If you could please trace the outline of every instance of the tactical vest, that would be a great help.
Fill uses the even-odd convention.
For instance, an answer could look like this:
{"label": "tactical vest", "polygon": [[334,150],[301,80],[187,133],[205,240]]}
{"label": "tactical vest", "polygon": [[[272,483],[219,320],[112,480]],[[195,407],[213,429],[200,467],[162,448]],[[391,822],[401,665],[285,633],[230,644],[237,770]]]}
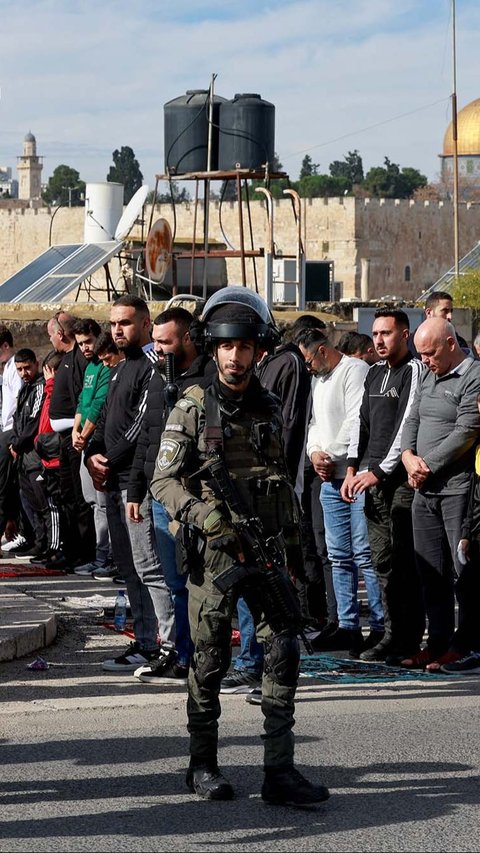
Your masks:
{"label": "tactical vest", "polygon": [[[267,535],[277,534],[282,528],[297,524],[298,517],[293,489],[289,481],[283,452],[282,433],[283,426],[279,407],[275,400],[266,390],[262,389],[257,407],[248,410],[231,408],[218,398],[212,385],[205,390],[196,385],[185,393],[185,398],[195,404],[200,414],[199,422],[198,449],[200,458],[206,459],[213,450],[220,453],[246,507],[262,520]],[[206,482],[202,486],[202,493],[206,497],[210,490]]]}

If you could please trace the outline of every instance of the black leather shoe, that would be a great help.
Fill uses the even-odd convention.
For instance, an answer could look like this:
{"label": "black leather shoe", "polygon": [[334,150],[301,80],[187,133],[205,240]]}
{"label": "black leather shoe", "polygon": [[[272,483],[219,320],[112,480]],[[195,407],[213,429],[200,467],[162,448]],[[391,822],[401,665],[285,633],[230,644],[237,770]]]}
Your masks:
{"label": "black leather shoe", "polygon": [[326,651],[349,650],[353,652],[360,652],[363,646],[363,637],[360,629],[350,629],[338,627],[336,631],[325,637],[322,634],[310,641],[314,651]]}
{"label": "black leather shoe", "polygon": [[384,662],[390,656],[395,653],[397,648],[390,636],[385,635],[381,641],[372,647],[367,649],[360,654],[360,660],[368,662]]}
{"label": "black leather shoe", "polygon": [[210,769],[205,767],[190,767],[187,772],[186,779],[186,783],[188,788],[199,796],[205,799],[216,800],[231,800],[234,796],[234,791],[230,784],[217,768]]}
{"label": "black leather shoe", "polygon": [[322,785],[315,785],[310,782],[297,770],[293,767],[269,768],[265,768],[265,777],[261,792],[262,799],[267,803],[271,804],[304,806],[319,803],[328,799],[330,795],[328,789]]}

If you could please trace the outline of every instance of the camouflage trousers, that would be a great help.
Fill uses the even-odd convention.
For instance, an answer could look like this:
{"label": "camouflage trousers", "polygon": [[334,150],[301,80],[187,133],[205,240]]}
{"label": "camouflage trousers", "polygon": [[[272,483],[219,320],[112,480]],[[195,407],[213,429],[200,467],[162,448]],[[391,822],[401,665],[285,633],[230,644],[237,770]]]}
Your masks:
{"label": "camouflage trousers", "polygon": [[195,765],[210,765],[216,763],[218,740],[218,722],[221,712],[219,694],[221,681],[228,671],[231,660],[231,635],[232,617],[238,596],[242,594],[251,610],[255,622],[258,641],[264,645],[264,670],[262,680],[262,710],[264,717],[264,763],[265,767],[292,765],[294,753],[294,699],[298,680],[300,652],[298,639],[293,631],[273,632],[263,617],[260,596],[255,594],[254,580],[250,589],[230,590],[224,594],[215,587],[210,566],[213,562],[216,574],[231,564],[229,558],[217,553],[209,560],[207,550],[204,572],[191,575],[189,579],[189,618],[192,639],[195,649],[188,680],[188,698],[187,707],[191,762]]}

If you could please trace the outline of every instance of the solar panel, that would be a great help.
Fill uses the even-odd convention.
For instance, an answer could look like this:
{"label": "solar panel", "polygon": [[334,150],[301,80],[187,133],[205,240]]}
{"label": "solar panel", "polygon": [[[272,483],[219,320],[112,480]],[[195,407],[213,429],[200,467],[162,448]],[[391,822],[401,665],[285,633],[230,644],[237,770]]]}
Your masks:
{"label": "solar panel", "polygon": [[79,285],[90,275],[106,263],[123,246],[123,241],[115,241],[95,244],[70,244],[53,246],[6,281],[0,287],[0,303],[53,302]]}

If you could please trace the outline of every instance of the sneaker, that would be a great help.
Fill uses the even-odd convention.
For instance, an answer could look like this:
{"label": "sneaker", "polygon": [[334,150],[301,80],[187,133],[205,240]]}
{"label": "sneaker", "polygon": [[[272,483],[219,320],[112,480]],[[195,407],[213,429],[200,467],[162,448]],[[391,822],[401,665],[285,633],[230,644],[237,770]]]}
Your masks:
{"label": "sneaker", "polygon": [[246,696],[245,701],[250,704],[258,706],[261,706],[262,702],[262,691],[260,687],[250,689],[250,692]]}
{"label": "sneaker", "polygon": [[452,674],[460,673],[461,674],[475,674],[480,673],[480,652],[471,652],[455,662],[445,663],[440,666],[440,670],[445,673]]}
{"label": "sneaker", "polygon": [[102,669],[107,671],[118,672],[135,672],[138,668],[146,665],[158,657],[159,652],[158,648],[154,650],[149,651],[142,649],[137,641],[129,643],[124,653],[113,659],[108,659],[102,662]]}
{"label": "sneaker", "polygon": [[265,777],[261,792],[261,796],[264,801],[270,804],[306,806],[325,801],[330,795],[328,790],[325,786],[312,784],[294,767],[288,766],[287,767],[269,768],[265,769]]}
{"label": "sneaker", "polygon": [[102,568],[102,567],[95,563],[91,562],[92,563],[87,563],[79,566],[74,569],[74,574],[82,576],[87,576],[91,577],[94,573]]}
{"label": "sneaker", "polygon": [[[109,564],[104,567],[97,567],[93,573],[93,578],[100,581],[110,581],[120,575],[117,568]],[[124,579],[120,579],[121,582],[124,583]]]}
{"label": "sneaker", "polygon": [[25,544],[16,548],[13,552],[16,559],[23,560],[31,558],[33,559],[42,558],[46,556],[45,549],[37,544]]}
{"label": "sneaker", "polygon": [[160,684],[179,684],[186,685],[188,674],[188,667],[177,663],[176,660],[176,654],[174,650],[167,650],[161,647],[159,657],[149,664],[139,667],[134,673],[135,677],[145,683]]}
{"label": "sneaker", "polygon": [[235,669],[222,679],[220,687],[220,694],[232,694],[249,693],[250,690],[255,687],[259,687],[261,683],[261,679],[254,674],[243,670],[235,670]]}
{"label": "sneaker", "polygon": [[17,534],[13,539],[4,543],[2,540],[1,550],[6,553],[15,551],[17,548],[22,547],[28,543],[26,539],[22,534]]}
{"label": "sneaker", "polygon": [[50,552],[45,556],[37,558],[39,559],[33,558],[30,561],[31,565],[52,570],[60,570],[70,574],[71,569],[62,551],[54,551],[54,552]]}

